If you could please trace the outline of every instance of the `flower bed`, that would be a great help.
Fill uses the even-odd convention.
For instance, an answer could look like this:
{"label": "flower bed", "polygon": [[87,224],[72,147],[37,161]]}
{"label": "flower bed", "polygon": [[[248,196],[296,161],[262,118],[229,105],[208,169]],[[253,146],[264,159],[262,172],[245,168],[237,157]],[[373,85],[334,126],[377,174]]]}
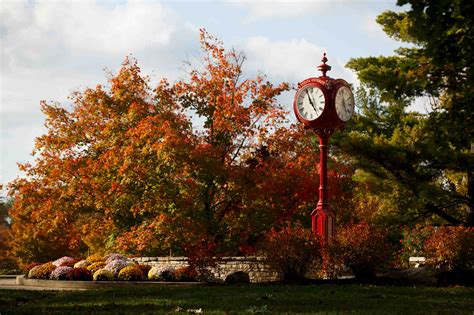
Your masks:
{"label": "flower bed", "polygon": [[163,269],[151,268],[151,266],[139,264],[120,254],[111,254],[103,257],[96,255],[90,256],[85,259],[78,259],[65,256],[54,261],[41,264],[31,264],[26,267],[22,282],[24,282],[28,279],[35,280],[87,281],[124,281],[135,282],[139,281],[160,282],[197,282],[197,274],[195,270],[188,267],[184,271],[182,267],[178,270],[170,268]]}

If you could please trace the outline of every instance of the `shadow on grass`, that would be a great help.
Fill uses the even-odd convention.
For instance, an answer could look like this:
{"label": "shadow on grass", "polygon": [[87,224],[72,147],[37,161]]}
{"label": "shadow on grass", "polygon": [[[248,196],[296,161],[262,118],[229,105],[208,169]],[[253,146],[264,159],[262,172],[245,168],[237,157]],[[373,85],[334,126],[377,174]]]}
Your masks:
{"label": "shadow on grass", "polygon": [[370,284],[352,283],[348,280],[322,284],[308,283],[304,285],[296,284],[235,285],[231,286],[218,285],[194,287],[159,287],[101,289],[86,291],[42,291],[0,290],[0,314],[7,314],[160,314],[179,311],[184,313],[201,309],[205,314],[260,313],[332,313],[351,312],[369,314],[391,313],[424,314],[428,313],[471,314],[474,309],[474,288],[456,287],[452,288],[380,286]]}

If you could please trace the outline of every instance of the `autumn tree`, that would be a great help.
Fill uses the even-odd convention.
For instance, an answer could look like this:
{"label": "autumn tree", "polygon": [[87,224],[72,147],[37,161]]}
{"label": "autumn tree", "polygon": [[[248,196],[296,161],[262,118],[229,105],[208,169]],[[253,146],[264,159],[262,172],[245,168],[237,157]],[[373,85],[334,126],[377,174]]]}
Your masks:
{"label": "autumn tree", "polygon": [[[47,133],[36,139],[35,163],[20,165],[26,176],[11,183],[9,192],[15,199],[11,213],[13,220],[13,252],[23,262],[50,260],[66,254],[73,256],[89,251],[98,252],[117,250],[127,253],[151,255],[186,254],[194,257],[203,254],[227,253],[234,254],[250,252],[271,227],[286,226],[287,221],[303,218],[309,223],[309,214],[317,202],[317,164],[318,149],[314,135],[300,127],[289,126],[283,108],[277,101],[277,96],[288,89],[288,84],[273,85],[264,76],[246,77],[242,69],[245,59],[242,53],[224,49],[222,42],[202,30],[201,39],[203,57],[200,66],[192,66],[187,79],[172,84],[164,78],[152,89],[149,77],[143,76],[135,60],[127,57],[117,75],[110,74],[108,87],[99,86],[72,93],[70,110],[56,103],[40,103],[46,118]],[[334,190],[339,186],[333,180]],[[340,176],[332,173],[335,180]]]}
{"label": "autumn tree", "polygon": [[65,254],[76,255],[88,248],[95,253],[113,248],[116,236],[147,219],[150,213],[156,214],[160,209],[168,207],[167,196],[173,193],[173,167],[176,167],[174,153],[186,153],[186,148],[176,135],[190,131],[190,127],[184,118],[167,99],[167,83],[162,82],[154,95],[149,87],[147,78],[142,77],[136,62],[127,58],[118,74],[110,78],[110,88],[98,87],[71,94],[73,109],[69,111],[57,104],[42,103],[42,109],[46,116],[47,133],[36,140],[35,165],[26,164],[21,166],[28,176],[12,182],[11,193],[16,197],[12,212],[14,234],[13,249],[17,256],[26,261],[51,259]]}
{"label": "autumn tree", "polygon": [[188,136],[189,149],[178,162],[180,170],[177,181],[179,189],[175,191],[171,205],[172,212],[152,217],[150,222],[136,226],[119,239],[120,246],[130,247],[126,240],[133,238],[142,241],[133,245],[137,251],[144,251],[151,239],[157,239],[157,235],[169,236],[166,241],[181,244],[185,251],[193,250],[195,244],[226,253],[243,253],[252,248],[263,236],[263,232],[276,225],[281,224],[307,209],[302,203],[315,204],[316,194],[308,193],[316,191],[314,167],[306,168],[315,155],[315,146],[308,142],[307,133],[300,129],[286,127],[285,113],[275,98],[288,88],[286,84],[274,86],[263,77],[245,78],[242,69],[245,57],[233,50],[225,51],[221,42],[205,32],[201,32],[204,65],[201,69],[191,68],[188,81],[177,82],[172,88],[173,101],[176,106],[198,118],[201,125],[194,124],[192,134]]}
{"label": "autumn tree", "polygon": [[[358,168],[355,178],[362,184],[358,186],[363,197],[358,199],[363,208],[372,208],[374,216],[388,225],[429,221],[442,223],[474,225],[474,155],[472,150],[474,133],[473,88],[473,56],[472,52],[474,40],[473,26],[474,6],[471,1],[432,1],[398,0],[398,6],[408,5],[407,10],[399,12],[387,11],[378,16],[377,21],[389,36],[410,45],[397,49],[395,55],[351,59],[347,66],[356,72],[362,84],[358,92],[359,115],[355,117],[351,130],[340,137],[340,148],[354,158]],[[420,102],[420,98],[429,103],[427,113],[410,112],[408,108],[415,101]]]}

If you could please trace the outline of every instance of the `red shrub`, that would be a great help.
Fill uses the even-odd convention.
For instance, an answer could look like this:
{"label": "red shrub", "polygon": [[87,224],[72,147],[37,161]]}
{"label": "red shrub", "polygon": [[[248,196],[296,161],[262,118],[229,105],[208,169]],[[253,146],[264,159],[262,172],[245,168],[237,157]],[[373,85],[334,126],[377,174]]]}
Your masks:
{"label": "red shrub", "polygon": [[69,269],[68,275],[71,280],[86,281],[92,281],[92,273],[86,268],[80,267],[82,268],[74,268],[70,270]]}
{"label": "red shrub", "polygon": [[331,240],[327,246],[326,261],[325,260],[326,271],[329,277],[334,277],[340,274],[343,269],[348,267],[356,278],[370,278],[375,276],[376,270],[386,265],[390,260],[392,253],[392,248],[386,240],[386,232],[370,226],[365,222],[355,224],[351,222],[337,230],[335,237]]}
{"label": "red shrub", "polygon": [[186,266],[188,267],[181,267],[176,269],[175,272],[175,279],[178,281],[196,281],[197,277],[197,274],[196,269],[190,266]]}
{"label": "red shrub", "polygon": [[266,253],[267,263],[282,275],[284,281],[291,281],[303,279],[305,274],[310,266],[321,261],[321,240],[310,232],[312,231],[297,225],[295,227],[287,226],[278,231],[273,229],[266,234],[264,248]]}
{"label": "red shrub", "polygon": [[427,257],[427,263],[433,266],[439,267],[447,270],[451,270],[461,268],[469,268],[474,266],[474,228],[466,228],[459,226],[452,226],[448,227],[438,227],[426,241],[424,247]]}
{"label": "red shrub", "polygon": [[215,267],[220,257],[216,252],[217,246],[210,236],[202,235],[200,240],[183,246],[190,265],[197,270],[200,274],[205,275],[209,274],[209,267]]}
{"label": "red shrub", "polygon": [[143,276],[142,279],[147,279],[148,277],[148,273],[151,268],[151,266],[150,265],[142,264],[138,264],[136,267],[141,271]]}

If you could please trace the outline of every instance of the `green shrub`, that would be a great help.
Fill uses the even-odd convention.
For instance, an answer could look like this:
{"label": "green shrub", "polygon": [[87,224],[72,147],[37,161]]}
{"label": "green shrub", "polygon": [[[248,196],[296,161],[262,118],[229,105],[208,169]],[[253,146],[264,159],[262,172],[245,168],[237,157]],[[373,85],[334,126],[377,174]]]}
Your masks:
{"label": "green shrub", "polygon": [[403,227],[402,230],[401,248],[399,254],[399,262],[400,266],[405,267],[409,267],[409,257],[415,257],[426,256],[425,247],[425,243],[434,231],[434,228],[431,226],[422,226],[418,225],[413,228]]}
{"label": "green shrub", "polygon": [[[7,271],[17,271],[19,268],[17,261],[14,258],[6,256],[4,252],[3,254],[1,250],[0,251],[0,270]],[[1,234],[0,235],[0,239],[2,239]],[[4,273],[0,273],[1,274],[6,274]],[[1,244],[0,247],[1,249]]]}
{"label": "green shrub", "polygon": [[18,275],[23,274],[23,270],[15,269],[0,269],[0,275]]}
{"label": "green shrub", "polygon": [[127,281],[139,281],[143,279],[143,274],[141,270],[138,267],[134,266],[129,266],[120,270],[118,277],[120,280]]}
{"label": "green shrub", "polygon": [[114,274],[110,271],[106,269],[100,269],[96,271],[95,272],[93,275],[93,281],[113,281],[114,277]]}
{"label": "green shrub", "polygon": [[336,234],[330,241],[327,246],[327,250],[325,260],[325,264],[327,275],[332,278],[340,275],[345,268],[349,268],[356,278],[370,278],[375,277],[375,272],[386,267],[393,253],[393,248],[387,241],[387,234],[385,231],[369,226],[365,221],[357,224],[351,222],[340,229],[338,229]]}
{"label": "green shrub", "polygon": [[278,231],[273,229],[266,234],[264,248],[266,255],[266,260],[268,264],[282,275],[282,280],[287,281],[302,280],[304,276],[310,266],[314,266],[320,263],[321,259],[321,240],[309,231],[298,224],[293,227],[289,225]]}
{"label": "green shrub", "polygon": [[447,270],[451,270],[463,268],[470,268],[474,267],[474,228],[465,228],[461,226],[449,226],[436,228],[434,231],[426,241],[424,247],[427,258],[427,264]]}

